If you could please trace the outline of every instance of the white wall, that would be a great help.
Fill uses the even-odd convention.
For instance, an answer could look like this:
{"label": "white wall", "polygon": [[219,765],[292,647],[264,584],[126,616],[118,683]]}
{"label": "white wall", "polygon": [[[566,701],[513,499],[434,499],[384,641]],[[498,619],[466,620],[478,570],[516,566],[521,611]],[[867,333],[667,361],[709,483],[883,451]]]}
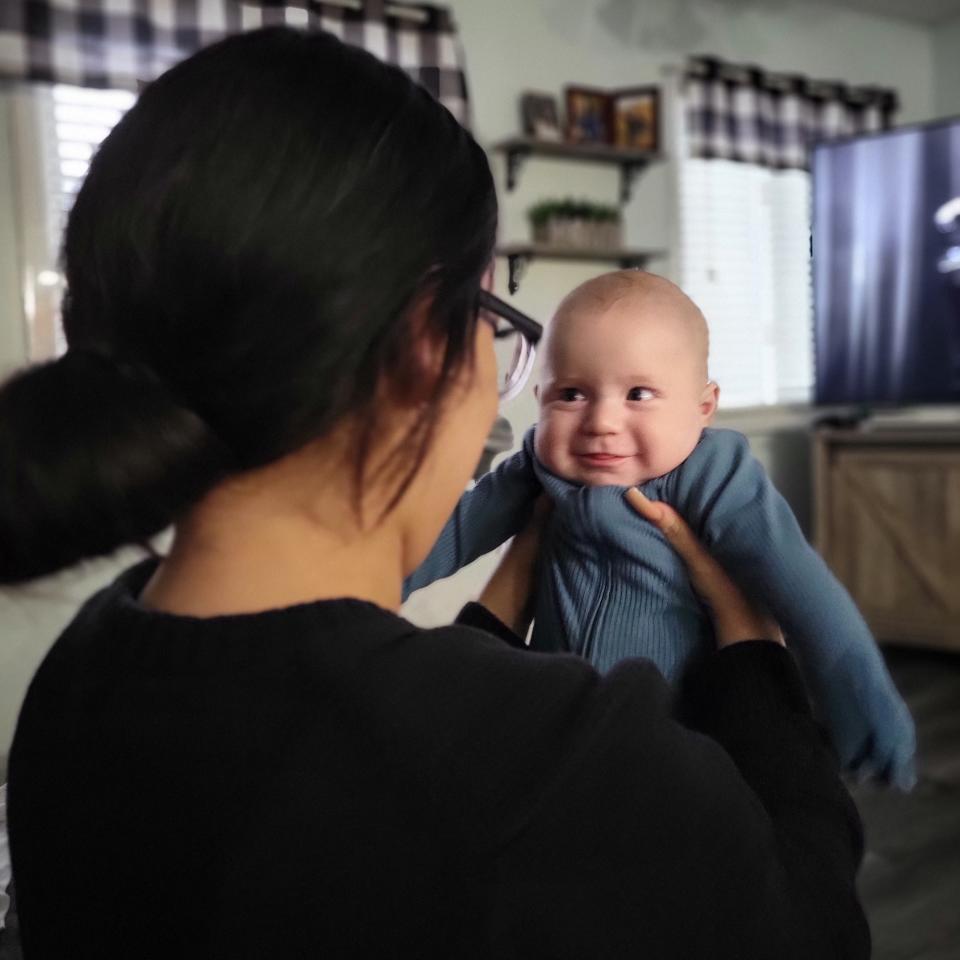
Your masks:
{"label": "white wall", "polygon": [[936,113],[943,117],[960,116],[960,16],[944,24],[938,26],[934,33],[934,57],[936,102]]}
{"label": "white wall", "polygon": [[742,0],[465,0],[445,0],[455,13],[467,54],[476,127],[481,138],[496,138],[516,131],[516,94],[523,89],[559,90],[565,82],[610,86],[654,82],[663,63],[678,62],[687,53],[708,52],[739,62],[752,62],[771,69],[802,72],[815,77],[894,86],[902,93],[904,122],[928,118],[933,107],[933,74],[931,60],[931,31],[923,26],[842,9],[833,4],[787,0],[757,4]]}
{"label": "white wall", "polygon": [[[688,53],[710,52],[729,59],[817,77],[890,86],[901,92],[901,122],[928,119],[935,111],[931,31],[923,27],[798,0],[756,5],[740,0],[687,0],[449,0],[459,25],[467,57],[475,132],[485,146],[518,131],[518,96],[525,89],[561,94],[568,83],[613,87],[661,82],[663,66],[680,63]],[[617,174],[613,169],[538,159],[528,160],[514,194],[501,190],[502,238],[512,240],[527,236],[524,212],[536,199],[551,195],[582,194],[613,202],[617,195]],[[625,213],[629,245],[669,247],[672,215],[667,168],[660,166],[646,173]],[[534,264],[517,302],[546,314],[562,293],[596,269]],[[503,184],[503,158],[494,157],[498,183]]]}
{"label": "white wall", "polygon": [[14,153],[12,141],[11,103],[7,92],[0,86],[0,379],[23,362],[26,355],[26,338],[19,282],[20,273],[17,243],[18,233],[15,172],[13,160]]}

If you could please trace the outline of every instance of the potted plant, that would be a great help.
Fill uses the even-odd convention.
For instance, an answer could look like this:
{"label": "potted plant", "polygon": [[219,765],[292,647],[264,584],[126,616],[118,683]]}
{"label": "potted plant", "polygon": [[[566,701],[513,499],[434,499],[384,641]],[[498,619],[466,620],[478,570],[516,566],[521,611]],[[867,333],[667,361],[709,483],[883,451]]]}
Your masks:
{"label": "potted plant", "polygon": [[555,247],[583,249],[619,249],[622,245],[622,220],[619,208],[571,198],[543,200],[528,210],[528,218],[531,224],[534,242]]}

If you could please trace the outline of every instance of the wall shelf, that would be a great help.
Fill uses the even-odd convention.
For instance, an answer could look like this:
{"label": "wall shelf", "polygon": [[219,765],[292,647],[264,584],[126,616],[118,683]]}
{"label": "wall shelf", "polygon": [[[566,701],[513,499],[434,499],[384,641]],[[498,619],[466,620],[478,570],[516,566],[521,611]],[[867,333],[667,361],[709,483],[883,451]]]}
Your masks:
{"label": "wall shelf", "polygon": [[540,244],[526,243],[500,245],[496,250],[497,255],[507,258],[509,270],[509,289],[511,294],[515,293],[519,286],[519,282],[526,268],[533,259],[547,259],[565,261],[594,262],[611,262],[619,264],[623,268],[644,267],[649,260],[665,256],[667,252],[660,250],[619,249],[604,250],[567,248]]}
{"label": "wall shelf", "polygon": [[642,151],[625,149],[605,144],[578,144],[556,141],[539,140],[531,137],[512,137],[494,144],[492,150],[506,154],[507,166],[507,190],[512,191],[516,185],[520,169],[524,160],[531,155],[580,162],[619,165],[621,174],[620,200],[623,204],[629,200],[633,183],[636,177],[652,163],[661,160],[662,156],[654,151]]}

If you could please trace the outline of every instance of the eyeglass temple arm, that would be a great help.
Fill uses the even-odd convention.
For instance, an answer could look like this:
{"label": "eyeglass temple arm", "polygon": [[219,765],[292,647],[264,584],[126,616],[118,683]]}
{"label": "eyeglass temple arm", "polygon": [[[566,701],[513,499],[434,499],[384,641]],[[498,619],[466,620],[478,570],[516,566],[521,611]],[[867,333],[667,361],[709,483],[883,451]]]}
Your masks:
{"label": "eyeglass temple arm", "polygon": [[543,328],[541,324],[488,291],[483,290],[479,292],[478,301],[482,307],[504,318],[533,343],[538,343],[543,334]]}

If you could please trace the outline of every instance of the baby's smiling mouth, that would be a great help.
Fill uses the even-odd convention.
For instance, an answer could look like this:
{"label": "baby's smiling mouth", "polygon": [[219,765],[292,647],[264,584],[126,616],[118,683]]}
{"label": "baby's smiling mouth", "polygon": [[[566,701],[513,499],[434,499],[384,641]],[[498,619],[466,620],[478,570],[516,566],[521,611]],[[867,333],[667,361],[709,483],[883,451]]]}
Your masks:
{"label": "baby's smiling mouth", "polygon": [[577,457],[590,465],[607,466],[615,464],[628,458],[626,455],[596,452],[598,453],[584,453],[576,454]]}

